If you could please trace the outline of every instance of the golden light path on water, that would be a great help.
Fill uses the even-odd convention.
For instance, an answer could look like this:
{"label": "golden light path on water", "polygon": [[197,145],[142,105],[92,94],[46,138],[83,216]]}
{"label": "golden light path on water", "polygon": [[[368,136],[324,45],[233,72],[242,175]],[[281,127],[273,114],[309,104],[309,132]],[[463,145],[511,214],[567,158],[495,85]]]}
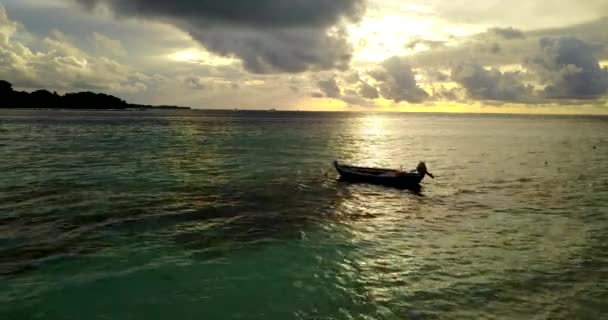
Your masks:
{"label": "golden light path on water", "polygon": [[366,165],[375,166],[380,165],[389,158],[388,155],[389,150],[382,147],[382,142],[386,141],[387,135],[385,119],[381,116],[372,114],[361,118],[357,124],[358,129],[359,143],[357,144],[358,150],[353,151],[357,158],[357,161]]}
{"label": "golden light path on water", "polygon": [[[8,259],[0,260],[0,315],[43,312],[47,318],[77,318],[85,313],[111,318],[207,318],[306,319],[527,318],[531,314],[561,319],[600,318],[605,292],[601,285],[605,262],[606,217],[605,120],[600,118],[461,115],[171,111],[54,112],[37,110],[35,116],[21,117],[30,111],[8,111],[2,120],[7,141],[21,141],[24,147],[6,143],[7,157],[0,164],[6,174],[0,185],[4,211],[1,248]],[[341,183],[331,163],[334,159],[361,165],[412,169],[423,159],[437,179],[423,181],[421,193],[364,184]]]}
{"label": "golden light path on water", "polygon": [[[416,254],[413,248],[397,234],[407,230],[407,216],[415,219],[420,209],[421,199],[414,197],[403,197],[400,191],[381,192],[373,188],[355,186],[339,190],[341,199],[335,208],[336,216],[347,217],[348,235],[344,235],[357,249],[350,257],[338,263],[344,274],[352,276],[359,285],[364,288],[366,299],[373,303],[385,303],[395,298],[396,287],[388,284],[397,282],[403,284],[406,279],[415,274],[424,265],[425,255]],[[352,128],[353,139],[344,156],[354,163],[369,166],[380,166],[395,167],[397,150],[387,149],[387,143],[393,142],[392,132],[394,123],[384,115],[370,114],[357,119]]]}
{"label": "golden light path on water", "polygon": [[[453,185],[445,185],[448,172],[442,172],[440,163],[434,161],[439,173],[439,179],[431,182],[433,188],[418,196],[394,190],[387,190],[361,185],[338,188],[340,200],[335,207],[335,216],[344,217],[344,236],[356,249],[337,263],[342,270],[342,277],[349,277],[361,287],[367,300],[376,304],[396,303],[405,306],[422,294],[426,295],[468,287],[473,280],[480,284],[479,291],[500,277],[507,287],[527,278],[527,274],[548,264],[557,265],[573,263],[580,254],[580,249],[589,239],[589,228],[578,219],[564,215],[518,215],[509,210],[489,212],[485,204],[472,202],[466,209],[449,202],[464,192]],[[362,165],[378,165],[395,167],[399,160],[411,157],[406,152],[424,155],[417,140],[407,136],[409,122],[401,117],[397,119],[386,115],[371,114],[360,118],[353,124],[350,145],[343,150],[347,159]],[[551,303],[559,304],[565,295],[556,294],[550,298]],[[488,308],[502,308],[502,302],[496,301],[489,304]],[[424,140],[424,130],[417,130],[420,140]],[[547,303],[546,297],[538,298],[540,303]],[[485,261],[482,265],[475,266],[475,261]],[[536,243],[530,243],[530,237],[538,239]],[[462,209],[467,211],[467,217],[462,217]],[[399,316],[387,309],[389,316]],[[510,273],[520,276],[509,279]],[[548,275],[558,270],[546,270]],[[568,233],[567,239],[559,235]],[[431,272],[433,276],[422,276]],[[575,290],[586,290],[582,287]]]}

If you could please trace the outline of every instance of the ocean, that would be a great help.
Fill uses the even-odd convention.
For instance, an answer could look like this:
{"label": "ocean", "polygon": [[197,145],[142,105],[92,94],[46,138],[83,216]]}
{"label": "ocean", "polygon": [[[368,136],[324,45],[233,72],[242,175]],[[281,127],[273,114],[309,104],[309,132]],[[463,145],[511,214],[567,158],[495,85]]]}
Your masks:
{"label": "ocean", "polygon": [[[502,319],[607,319],[608,313],[608,117],[576,116],[218,111],[86,111],[0,110],[0,319]],[[336,159],[349,164],[411,169],[422,159],[436,178],[423,180],[420,192],[338,181],[332,161]]]}

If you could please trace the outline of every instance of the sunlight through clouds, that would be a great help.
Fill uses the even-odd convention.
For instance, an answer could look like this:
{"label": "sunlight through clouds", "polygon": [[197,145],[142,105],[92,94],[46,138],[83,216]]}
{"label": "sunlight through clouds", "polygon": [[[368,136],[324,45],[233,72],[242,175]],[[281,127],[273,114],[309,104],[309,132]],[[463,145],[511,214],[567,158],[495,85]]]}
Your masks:
{"label": "sunlight through clouds", "polygon": [[[602,31],[608,29],[608,17],[601,18],[608,6],[604,0],[564,1],[558,6],[547,0],[532,3],[517,0],[512,4],[496,0],[455,2],[448,0],[308,0],[285,7],[280,0],[222,2],[181,0],[170,2],[158,0],[3,0],[1,6],[6,17],[0,25],[2,77],[25,88],[35,89],[46,83],[64,90],[76,90],[82,87],[127,92],[126,98],[146,103],[185,104],[203,108],[228,104],[232,107],[245,108],[263,100],[264,104],[282,103],[285,108],[347,110],[393,110],[406,111],[430,110],[479,111],[477,105],[491,105],[497,108],[534,106],[533,112],[540,112],[538,106],[557,111],[556,105],[582,111],[581,105],[605,106],[608,95],[608,35]],[[579,86],[569,85],[571,78],[589,82]],[[560,56],[570,62],[564,64],[548,55]],[[585,50],[569,50],[568,46],[580,47]]]}
{"label": "sunlight through clouds", "polygon": [[166,57],[170,60],[180,63],[185,63],[208,66],[227,66],[235,64],[240,64],[238,60],[228,57],[224,57],[216,55],[205,50],[195,49],[187,49],[185,50],[181,50],[171,54]]}
{"label": "sunlight through clouds", "polygon": [[377,62],[383,61],[390,57],[403,54],[407,52],[404,45],[409,37],[416,36],[420,36],[433,37],[437,35],[432,32],[433,22],[425,19],[411,17],[405,18],[397,16],[387,16],[380,18],[370,18],[365,20],[359,25],[352,26],[350,30],[350,39],[357,49],[354,56],[354,60],[358,61]]}

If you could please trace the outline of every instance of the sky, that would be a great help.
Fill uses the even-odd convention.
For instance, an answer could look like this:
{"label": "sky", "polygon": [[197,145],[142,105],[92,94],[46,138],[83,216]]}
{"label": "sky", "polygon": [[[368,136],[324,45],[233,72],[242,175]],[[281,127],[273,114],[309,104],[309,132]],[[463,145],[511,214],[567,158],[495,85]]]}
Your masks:
{"label": "sky", "polygon": [[109,93],[134,103],[181,105],[195,108],[366,111],[559,113],[608,114],[608,0],[571,1],[487,0],[483,1],[463,0],[222,0],[0,0],[0,78],[11,82],[15,89],[30,91],[44,89],[60,92],[89,91]]}

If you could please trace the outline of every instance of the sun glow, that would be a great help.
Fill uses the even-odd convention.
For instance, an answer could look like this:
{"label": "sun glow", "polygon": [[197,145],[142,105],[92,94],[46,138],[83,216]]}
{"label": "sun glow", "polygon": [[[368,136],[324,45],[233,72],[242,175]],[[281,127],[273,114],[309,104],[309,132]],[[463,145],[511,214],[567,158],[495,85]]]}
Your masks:
{"label": "sun glow", "polygon": [[187,51],[182,51],[174,53],[175,54],[170,55],[170,59],[177,61],[187,62],[191,62],[195,61],[200,60],[201,56],[200,54],[194,51],[185,50]]}
{"label": "sun glow", "polygon": [[384,118],[376,115],[372,115],[374,116],[369,116],[365,118],[365,119],[361,125],[361,133],[365,136],[369,137],[382,136],[386,134]]}
{"label": "sun glow", "polygon": [[196,49],[189,49],[185,50],[181,50],[169,55],[168,58],[171,60],[179,62],[193,63],[205,65],[227,65],[235,63],[238,60],[228,57],[224,57],[216,55],[204,50]]}
{"label": "sun glow", "polygon": [[379,62],[396,55],[402,55],[409,51],[403,46],[409,37],[416,36],[433,37],[433,22],[429,20],[413,17],[405,17],[393,15],[389,15],[378,18],[371,17],[364,20],[358,25],[352,26],[349,31],[353,45],[357,48],[354,58],[355,60],[371,62]]}
{"label": "sun glow", "polygon": [[379,62],[394,56],[402,56],[428,50],[432,48],[423,42],[409,47],[405,44],[416,38],[431,41],[449,41],[455,37],[461,37],[481,32],[488,27],[484,25],[472,25],[464,23],[453,23],[443,20],[431,7],[423,5],[404,4],[399,0],[388,0],[383,3],[383,7],[374,7],[370,8],[364,18],[358,24],[350,25],[348,29],[351,43],[355,48],[355,53],[353,58],[354,62]]}

